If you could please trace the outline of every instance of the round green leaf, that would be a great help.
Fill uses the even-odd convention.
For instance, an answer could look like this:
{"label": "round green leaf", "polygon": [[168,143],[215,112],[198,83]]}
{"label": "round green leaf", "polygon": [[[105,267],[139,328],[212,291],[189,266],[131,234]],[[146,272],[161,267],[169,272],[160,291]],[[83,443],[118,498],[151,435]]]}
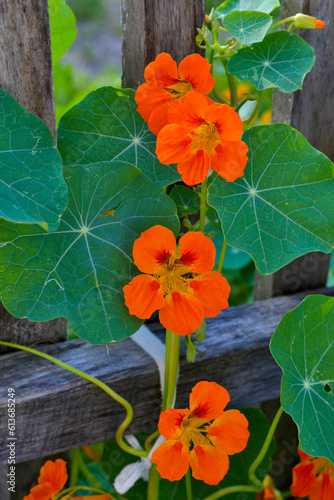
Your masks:
{"label": "round green leaf", "polygon": [[142,320],[130,315],[124,301],[123,288],[138,272],[132,261],[132,245],[143,231],[157,224],[164,225],[177,233],[179,224],[174,203],[133,165],[117,162],[101,162],[97,165],[81,165],[65,168],[65,176],[69,192],[69,204],[63,215],[58,230],[52,233],[45,233],[40,227],[3,223],[0,233],[0,292],[3,304],[10,313],[18,317],[25,317],[34,321],[44,321],[59,317],[68,319],[77,335],[95,344],[103,344],[128,337],[140,328]]}
{"label": "round green leaf", "polygon": [[225,16],[231,12],[238,11],[255,11],[270,14],[274,8],[278,7],[280,4],[279,0],[227,0],[220,5],[217,9],[217,13]]}
{"label": "round green leaf", "polygon": [[223,23],[229,34],[242,44],[251,44],[257,42],[261,42],[265,36],[272,23],[272,18],[267,14],[254,11],[255,12],[248,11],[244,12],[234,11],[224,17]]}
{"label": "round green leaf", "polygon": [[41,223],[48,226],[51,232],[58,227],[60,214],[64,211],[67,201],[67,193],[66,186],[62,173],[62,163],[61,158],[54,144],[53,136],[44,122],[24,109],[7,93],[0,88],[0,217],[11,221],[25,223]]}
{"label": "round green leaf", "polygon": [[273,33],[266,36],[263,41],[253,45],[254,46],[244,48],[231,58],[228,64],[228,71],[242,80],[246,80],[253,84],[258,90],[262,90],[274,87],[284,92],[289,93],[301,88],[305,76],[311,69],[315,60],[314,49],[297,35],[291,35],[287,32],[283,31]]}
{"label": "round green leaf", "polygon": [[200,200],[199,196],[197,192],[186,187],[181,185],[178,185],[173,187],[169,195],[176,205],[178,211],[178,215],[180,218],[185,216],[189,214],[193,214],[197,213],[200,209]]}
{"label": "round green leaf", "polygon": [[90,93],[87,97],[65,114],[60,121],[58,131],[58,148],[62,156],[65,165],[75,165],[115,160],[131,163],[139,168],[147,176],[160,187],[163,187],[177,181],[182,180],[174,165],[161,165],[155,154],[156,142],[156,136],[149,131],[147,125],[136,110],[137,106],[134,99],[135,92],[130,89],[121,90],[110,87],[104,87]]}
{"label": "round green leaf", "polygon": [[320,295],[307,296],[299,306],[284,316],[277,328],[271,340],[270,349],[275,360],[282,369],[283,373],[281,392],[281,399],[284,410],[292,416],[299,428],[300,447],[306,453],[313,456],[323,456],[334,462],[334,298]]}
{"label": "round green leaf", "polygon": [[51,35],[52,63],[56,65],[70,46],[71,46],[75,39],[77,34],[76,21],[74,14],[70,7],[66,4],[66,0],[48,0],[49,6],[50,27]]}
{"label": "round green leaf", "polygon": [[265,126],[254,127],[244,133],[243,139],[249,148],[247,165],[243,177],[232,183],[224,180],[216,174],[211,176],[208,189],[208,200],[210,205],[216,209],[222,222],[227,244],[251,254],[256,266],[261,274],[273,273],[299,256],[315,250],[329,253],[334,245],[334,207],[333,203],[334,181],[334,166],[327,157],[311,146],[301,134],[286,124],[273,124]]}

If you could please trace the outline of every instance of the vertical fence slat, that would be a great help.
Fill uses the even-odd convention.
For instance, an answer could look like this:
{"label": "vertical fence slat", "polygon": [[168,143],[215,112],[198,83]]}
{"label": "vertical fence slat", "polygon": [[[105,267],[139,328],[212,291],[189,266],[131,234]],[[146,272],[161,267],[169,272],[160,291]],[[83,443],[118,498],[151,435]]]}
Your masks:
{"label": "vertical fence slat", "polygon": [[122,34],[122,60],[123,70],[122,83],[123,87],[137,88],[144,80],[143,76],[145,66],[155,59],[156,55],[162,52],[167,52],[179,63],[185,56],[195,52],[204,53],[195,45],[196,28],[201,27],[205,16],[205,0],[184,0],[180,1],[162,0],[121,0]]}
{"label": "vertical fence slat", "polygon": [[[0,87],[8,92],[25,108],[39,117],[48,125],[54,136],[56,128],[50,34],[48,0],[1,0],[0,5]],[[0,305],[0,339],[28,345],[42,339],[49,338],[53,341],[64,340],[66,336],[65,321],[60,319],[45,323],[38,324],[14,318]],[[7,352],[6,348],[0,348],[0,352]]]}
{"label": "vertical fence slat", "polygon": [[[334,5],[332,0],[284,0],[282,4],[282,19],[301,12],[311,15],[326,22],[325,30],[304,30],[300,32],[301,36],[315,48],[316,62],[310,73],[305,78],[302,91],[298,91],[292,94],[285,94],[274,90],[273,105],[273,122],[285,122],[300,131],[313,146],[325,154],[333,161],[334,157],[334,123],[333,119],[334,95],[332,84],[334,77],[333,54],[332,48],[334,43]],[[267,276],[261,276],[257,273],[255,284],[254,296],[255,300],[261,300],[277,296],[309,289],[313,289],[325,286],[327,278],[330,256],[320,252],[313,252],[300,257],[274,274]]]}

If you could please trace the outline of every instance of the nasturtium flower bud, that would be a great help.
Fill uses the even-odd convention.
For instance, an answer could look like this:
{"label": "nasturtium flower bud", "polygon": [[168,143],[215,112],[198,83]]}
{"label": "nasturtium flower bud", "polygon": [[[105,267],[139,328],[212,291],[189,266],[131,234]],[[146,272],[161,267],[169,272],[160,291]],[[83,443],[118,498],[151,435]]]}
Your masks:
{"label": "nasturtium flower bud", "polygon": [[317,19],[318,18],[314,17],[301,13],[299,13],[295,15],[294,20],[294,24],[296,28],[301,29],[323,29],[325,26],[325,22]]}

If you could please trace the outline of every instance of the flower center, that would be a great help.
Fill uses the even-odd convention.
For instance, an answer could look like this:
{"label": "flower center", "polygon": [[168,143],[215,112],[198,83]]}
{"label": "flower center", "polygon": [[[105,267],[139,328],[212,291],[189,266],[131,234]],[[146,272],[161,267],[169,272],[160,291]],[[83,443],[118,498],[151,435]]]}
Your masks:
{"label": "flower center", "polygon": [[209,422],[205,419],[195,417],[191,414],[184,417],[181,426],[182,432],[179,438],[182,443],[188,446],[195,445],[205,445],[212,444],[207,436],[207,431],[206,427]]}
{"label": "flower center", "polygon": [[170,93],[170,94],[173,100],[176,99],[180,98],[186,95],[186,93],[193,90],[192,86],[188,81],[184,80],[180,80],[179,82],[170,86],[164,89]]}
{"label": "flower center", "polygon": [[190,135],[191,135],[192,141],[191,148],[194,150],[206,150],[210,155],[216,148],[220,142],[218,131],[216,125],[212,123],[207,123],[205,122],[199,126],[192,131]]}

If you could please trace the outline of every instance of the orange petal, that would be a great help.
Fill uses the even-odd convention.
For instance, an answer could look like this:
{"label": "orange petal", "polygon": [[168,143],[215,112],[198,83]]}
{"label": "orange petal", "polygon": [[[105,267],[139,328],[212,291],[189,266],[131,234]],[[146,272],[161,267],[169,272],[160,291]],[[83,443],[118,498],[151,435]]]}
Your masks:
{"label": "orange petal", "polygon": [[205,95],[211,92],[214,86],[214,79],[210,72],[211,64],[208,64],[208,60],[204,58],[198,54],[193,54],[184,58],[181,62],[178,67],[178,73],[180,78],[186,80],[191,84],[195,91]]}
{"label": "orange petal", "polygon": [[212,420],[220,417],[223,413],[223,411],[230,399],[228,392],[226,389],[214,382],[201,381],[194,386],[190,395],[189,403],[191,412],[199,418],[204,418],[208,420]]}
{"label": "orange petal", "polygon": [[159,225],[156,225],[145,231],[141,235],[134,243],[133,250],[133,255],[134,261],[139,270],[144,273],[153,274],[157,274],[168,258],[176,249],[176,241],[173,232],[167,228]]}
{"label": "orange petal", "polygon": [[187,135],[187,131],[180,125],[171,124],[164,127],[160,132],[157,138],[156,149],[155,153],[156,153],[160,162],[168,165],[179,161],[190,151],[191,143],[191,138]]}
{"label": "orange petal", "polygon": [[66,462],[61,459],[57,459],[54,461],[48,460],[42,467],[40,471],[40,475],[38,481],[39,484],[46,483],[50,483],[54,489],[53,493],[60,491],[64,486],[66,482],[68,477],[66,467]]}
{"label": "orange petal", "polygon": [[195,278],[189,281],[189,285],[194,291],[195,297],[199,299],[202,304],[205,317],[215,317],[222,310],[229,307],[228,298],[230,291],[230,286],[226,280],[219,272],[210,272],[197,276]]}
{"label": "orange petal", "polygon": [[165,107],[171,100],[170,94],[158,85],[153,83],[154,84],[143,84],[137,89],[135,97],[136,102],[138,106],[137,110],[145,121],[148,121],[153,111],[159,108],[160,110],[162,107],[162,112],[167,113],[169,107],[165,108]]}
{"label": "orange petal", "polygon": [[204,317],[203,314],[203,309],[201,303],[193,296],[187,293],[183,293],[175,291],[165,297],[165,302],[164,306],[159,313],[159,319],[162,325],[167,329],[178,335],[187,335],[193,333],[202,323]]}
{"label": "orange petal", "polygon": [[293,496],[298,496],[303,497],[307,496],[315,482],[316,478],[314,467],[311,462],[305,461],[307,462],[302,462],[293,468],[292,473],[292,477],[293,481],[290,488]]}
{"label": "orange petal", "polygon": [[305,453],[298,447],[297,450],[300,457],[301,462],[302,461],[309,460],[311,460],[315,458]]}
{"label": "orange petal", "polygon": [[148,121],[148,127],[150,131],[156,135],[158,135],[161,130],[166,126],[169,125],[168,114],[168,112],[169,106],[165,104],[165,105],[160,106],[153,110]]}
{"label": "orange petal", "polygon": [[189,464],[192,470],[192,475],[195,479],[202,480],[206,483],[212,485],[217,485],[225,476],[229,467],[229,459],[227,455],[210,445],[195,445],[189,456]]}
{"label": "orange petal", "polygon": [[144,76],[145,80],[147,83],[151,83],[156,82],[155,77],[155,61],[153,61],[146,66],[144,72]]}
{"label": "orange petal", "polygon": [[161,444],[152,454],[151,461],[157,465],[157,469],[162,478],[172,481],[180,480],[186,473],[188,469],[188,448],[180,442],[175,440],[168,440]]}
{"label": "orange petal", "polygon": [[200,232],[189,232],[180,238],[178,252],[179,258],[176,262],[185,266],[189,271],[197,273],[205,273],[211,271],[215,262],[215,253],[216,253],[214,245],[211,239],[207,237]]}
{"label": "orange petal", "polygon": [[247,156],[248,146],[242,141],[232,141],[219,144],[211,155],[211,165],[218,175],[230,182],[231,182],[244,175],[244,169],[248,160]]}
{"label": "orange petal", "polygon": [[169,107],[168,116],[169,121],[183,126],[187,128],[187,131],[190,131],[204,123],[205,119],[204,118],[206,112],[209,106],[208,105],[207,98],[201,94],[193,91],[188,91],[185,96],[180,99],[173,101]]}
{"label": "orange petal", "polygon": [[164,298],[162,289],[158,280],[152,276],[143,274],[137,276],[127,285],[123,289],[125,299],[125,303],[129,310],[130,314],[142,319],[149,319],[154,311],[163,307],[164,303]]}
{"label": "orange petal", "polygon": [[56,492],[55,491],[52,484],[47,482],[44,482],[46,483],[36,485],[32,489],[31,487],[30,494],[26,496],[25,496],[23,500],[50,500],[52,495]]}
{"label": "orange petal", "polygon": [[221,141],[237,141],[241,136],[243,132],[243,126],[242,121],[240,117],[233,108],[227,105],[216,103],[210,106],[209,106],[205,113],[205,120],[209,123],[214,123],[218,130],[219,136]]}
{"label": "orange petal", "polygon": [[156,82],[164,88],[179,82],[177,71],[177,65],[176,63],[169,54],[163,52],[156,57],[154,70],[155,78]]}
{"label": "orange petal", "polygon": [[318,476],[314,485],[309,492],[309,496],[310,500],[334,500],[334,478],[329,475],[329,474],[325,472]]}
{"label": "orange petal", "polygon": [[175,439],[180,436],[181,432],[181,424],[184,416],[190,414],[190,410],[167,409],[161,413],[158,426],[160,433],[167,439]]}
{"label": "orange petal", "polygon": [[177,169],[181,176],[184,183],[190,186],[193,186],[200,183],[204,181],[209,172],[211,164],[210,155],[204,150],[197,150],[195,154],[186,157],[178,162]]}
{"label": "orange petal", "polygon": [[208,432],[212,443],[223,452],[230,455],[240,452],[245,449],[249,437],[248,422],[245,416],[237,410],[230,410],[223,413],[224,414],[213,422]]}

